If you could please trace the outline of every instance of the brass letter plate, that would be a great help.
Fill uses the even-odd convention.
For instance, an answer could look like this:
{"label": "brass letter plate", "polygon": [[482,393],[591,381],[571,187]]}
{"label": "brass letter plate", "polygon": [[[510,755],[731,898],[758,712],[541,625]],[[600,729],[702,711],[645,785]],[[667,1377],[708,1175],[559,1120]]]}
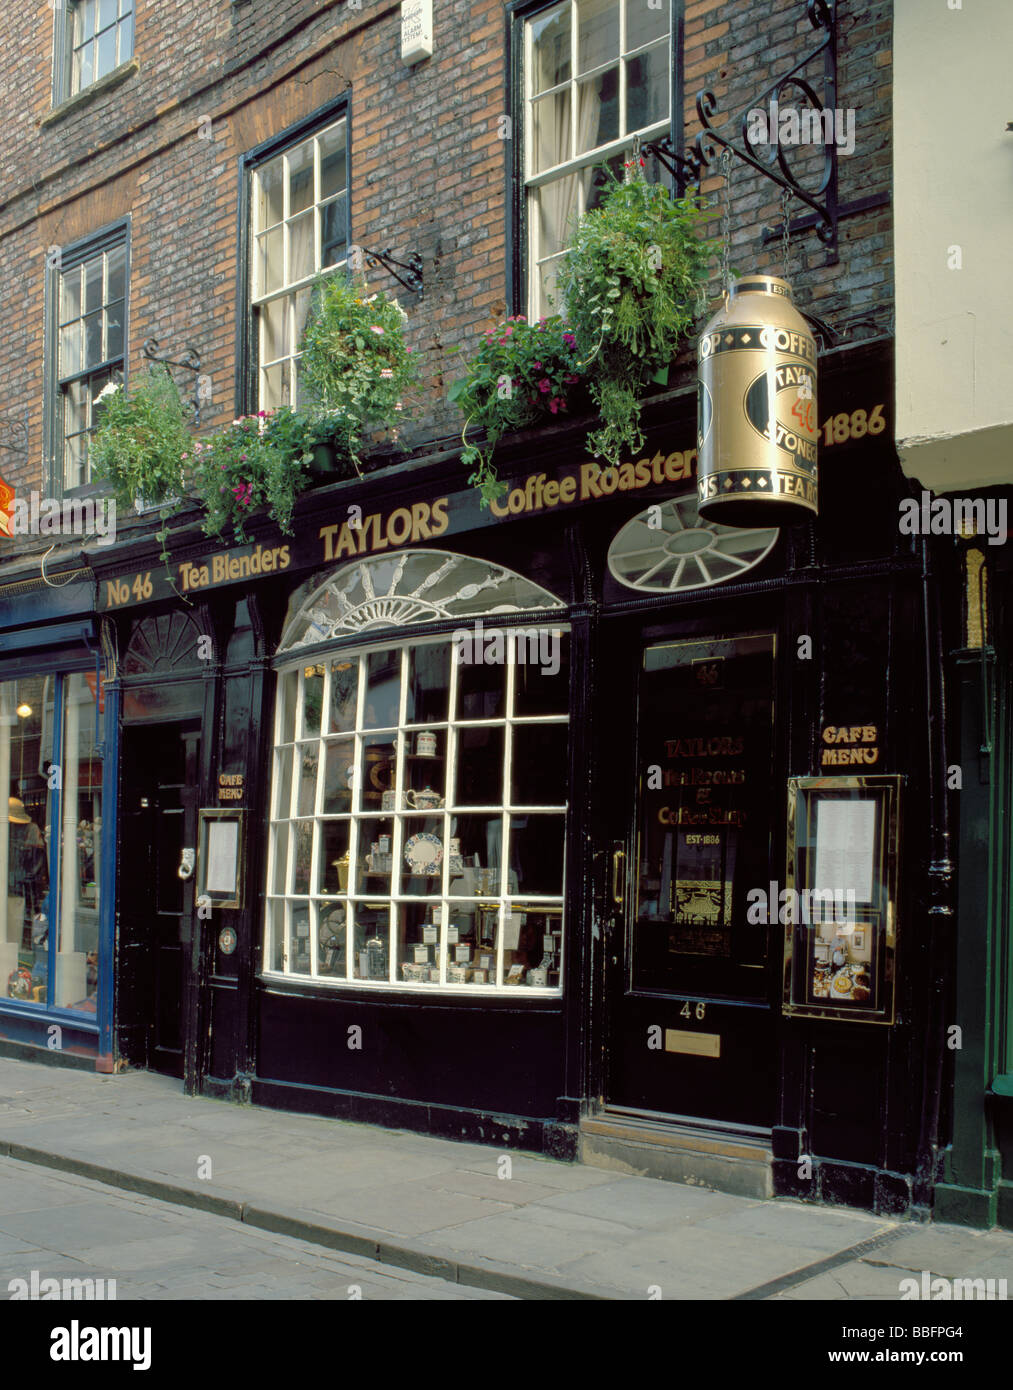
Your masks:
{"label": "brass letter plate", "polygon": [[720,1058],[720,1035],[682,1030],[665,1029],[665,1051],[716,1058]]}

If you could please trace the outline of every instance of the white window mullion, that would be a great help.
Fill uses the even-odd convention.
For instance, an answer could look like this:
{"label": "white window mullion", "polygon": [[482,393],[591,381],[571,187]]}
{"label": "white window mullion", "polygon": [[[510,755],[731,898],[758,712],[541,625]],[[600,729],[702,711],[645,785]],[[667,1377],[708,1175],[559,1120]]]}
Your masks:
{"label": "white window mullion", "polygon": [[[320,206],[321,191],[320,174],[320,138],[313,138],[313,214],[312,218],[314,242],[313,257],[313,271],[318,272],[322,264],[322,224],[323,212]],[[293,339],[292,350],[294,351],[295,345]]]}
{"label": "white window mullion", "polygon": [[571,28],[570,119],[570,160],[576,159],[577,153],[578,101],[579,86],[578,81],[579,54],[578,49],[579,26],[578,21],[578,0],[571,0],[570,7]]}
{"label": "white window mullion", "polygon": [[626,101],[627,89],[627,64],[624,57],[626,50],[626,0],[619,0],[619,53],[618,57],[619,77],[619,126],[620,138],[625,138],[627,134],[627,105]]}
{"label": "white window mullion", "polygon": [[[511,800],[511,783],[513,740],[513,718],[515,705],[516,662],[510,658],[515,655],[515,646],[510,634],[512,630],[508,629],[505,642],[506,680],[502,799],[502,838],[500,852],[501,859],[498,894],[499,929],[497,939],[497,984],[501,981],[505,984],[505,963],[503,959],[505,947],[505,923],[508,909],[511,818],[508,808]],[[509,912],[514,913],[514,903],[509,899]]]}
{"label": "white window mullion", "polygon": [[[402,904],[394,891],[394,879],[400,868],[401,856],[401,839],[396,832],[402,830],[403,821],[399,815],[400,805],[395,803],[395,834],[392,838],[392,867],[391,871],[388,950],[388,978],[391,983],[397,983],[400,951],[400,914],[403,906],[407,909],[407,903]],[[406,787],[408,772],[408,736],[405,732],[407,709],[407,694],[412,646],[406,645],[400,651],[400,685],[396,718],[395,749],[395,788]],[[402,764],[404,768],[404,777],[399,776]]]}

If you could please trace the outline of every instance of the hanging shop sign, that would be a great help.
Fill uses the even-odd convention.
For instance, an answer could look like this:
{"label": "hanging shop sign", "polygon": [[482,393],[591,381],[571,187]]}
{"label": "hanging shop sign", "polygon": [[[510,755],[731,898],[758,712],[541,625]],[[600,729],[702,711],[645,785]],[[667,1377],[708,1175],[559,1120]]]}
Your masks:
{"label": "hanging shop sign", "polygon": [[790,286],[776,277],[753,275],[734,284],[723,307],[708,322],[698,343],[698,487],[700,515],[709,520],[742,527],[791,524],[817,513],[817,347],[805,321],[792,304]]}

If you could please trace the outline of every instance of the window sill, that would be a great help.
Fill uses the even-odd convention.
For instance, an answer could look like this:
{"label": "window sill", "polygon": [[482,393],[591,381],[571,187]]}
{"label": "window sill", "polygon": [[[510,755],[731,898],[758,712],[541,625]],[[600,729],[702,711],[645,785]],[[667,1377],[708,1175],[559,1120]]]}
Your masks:
{"label": "window sill", "polygon": [[39,121],[39,128],[44,129],[86,105],[94,98],[117,87],[139,71],[139,63],[136,58],[132,58],[73,96],[57,105]]}

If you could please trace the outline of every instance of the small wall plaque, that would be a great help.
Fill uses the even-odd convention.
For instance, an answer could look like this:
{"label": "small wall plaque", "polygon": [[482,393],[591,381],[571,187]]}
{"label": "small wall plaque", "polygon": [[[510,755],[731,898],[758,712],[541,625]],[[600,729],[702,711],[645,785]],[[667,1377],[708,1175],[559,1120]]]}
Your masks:
{"label": "small wall plaque", "polygon": [[433,52],[432,0],[402,0],[401,9],[401,56],[404,63],[411,65],[431,56]]}

